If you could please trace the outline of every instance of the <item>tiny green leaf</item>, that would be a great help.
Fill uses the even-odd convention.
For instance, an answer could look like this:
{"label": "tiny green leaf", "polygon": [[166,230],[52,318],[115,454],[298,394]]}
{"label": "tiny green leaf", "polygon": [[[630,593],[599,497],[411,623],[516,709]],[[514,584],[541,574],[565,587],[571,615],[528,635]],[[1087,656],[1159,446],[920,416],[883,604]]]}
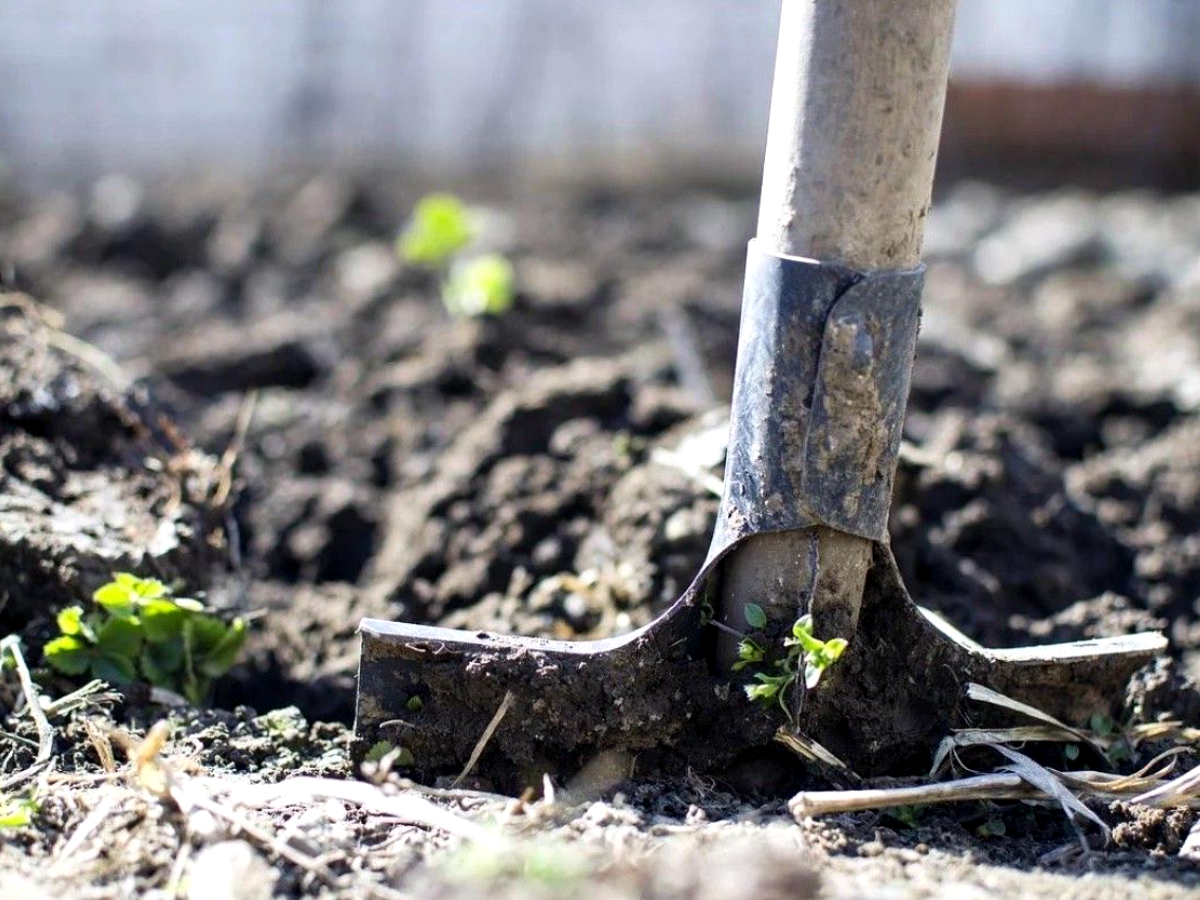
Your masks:
{"label": "tiny green leaf", "polygon": [[137,674],[133,661],[127,657],[114,654],[103,654],[94,658],[91,665],[92,672],[95,677],[108,682],[118,684],[130,683],[136,680]]}
{"label": "tiny green leaf", "polygon": [[131,589],[115,582],[111,582],[102,586],[93,593],[93,600],[104,609],[114,615],[129,615],[133,612],[136,596]]}
{"label": "tiny green leaf", "polygon": [[236,618],[227,626],[224,634],[217,644],[212,647],[200,663],[200,669],[206,676],[215,677],[222,675],[234,665],[247,636],[247,627],[244,619]]}
{"label": "tiny green leaf", "polygon": [[1002,819],[998,818],[992,818],[979,825],[976,829],[976,835],[982,838],[993,837],[1003,837],[1006,833],[1006,828]]}
{"label": "tiny green leaf", "polygon": [[150,578],[138,578],[134,576],[128,576],[133,580],[128,582],[130,589],[135,596],[144,600],[152,600],[162,598],[169,593],[167,586],[161,580]]}
{"label": "tiny green leaf", "polygon": [[749,626],[756,629],[762,629],[766,627],[767,623],[767,617],[765,612],[760,605],[752,603],[746,603],[743,612],[746,621]]}
{"label": "tiny green leaf", "polygon": [[406,703],[406,709],[411,712],[417,712],[422,709],[424,704],[422,698],[418,695],[414,695],[410,697]]}
{"label": "tiny green leaf", "polygon": [[180,635],[184,622],[189,612],[169,599],[156,599],[148,602],[142,607],[139,617],[144,629],[147,640],[156,643],[165,642]]}
{"label": "tiny green leaf", "polygon": [[59,612],[56,619],[60,631],[63,635],[72,636],[78,636],[89,642],[95,642],[96,638],[95,633],[86,619],[82,607],[74,606],[63,609]]}
{"label": "tiny green leaf", "polygon": [[455,263],[443,285],[442,292],[443,303],[451,315],[462,317],[475,317],[483,315],[498,315],[507,311],[512,305],[514,297],[514,274],[512,266],[507,259],[496,254],[488,254]]}
{"label": "tiny green leaf", "polygon": [[792,632],[794,641],[806,652],[812,652],[824,648],[824,642],[817,640],[812,634],[812,617],[810,613],[797,619],[793,626]]}
{"label": "tiny green leaf", "polygon": [[381,740],[372,745],[364,756],[364,760],[372,762],[378,762],[395,748],[391,742],[385,740]]}
{"label": "tiny green leaf", "polygon": [[130,618],[111,618],[101,626],[97,633],[97,646],[104,654],[130,658],[136,657],[142,646],[142,631],[136,619]]}
{"label": "tiny green leaf", "polygon": [[883,810],[884,814],[893,818],[908,827],[913,828],[917,827],[920,817],[924,813],[925,807],[921,805],[905,805]]}
{"label": "tiny green leaf", "polygon": [[832,638],[824,643],[824,651],[828,661],[827,665],[837,661],[841,657],[848,645],[848,641],[843,638]]}
{"label": "tiny green leaf", "polygon": [[778,685],[772,684],[756,684],[745,686],[745,693],[749,700],[758,702],[769,701],[775,697],[779,690]]}
{"label": "tiny green leaf", "polygon": [[1063,748],[1063,753],[1067,760],[1074,761],[1078,759],[1080,755],[1080,749],[1078,744],[1070,743],[1072,744],[1066,744]]}
{"label": "tiny green leaf", "polygon": [[6,798],[0,795],[0,828],[13,828],[24,827],[32,824],[33,816],[38,812],[38,805],[36,801],[30,798]]}
{"label": "tiny green leaf", "polygon": [[205,658],[217,647],[226,636],[229,626],[217,617],[209,615],[192,615],[186,621],[185,630],[193,653],[198,658]]}
{"label": "tiny green leaf", "polygon": [[748,638],[739,642],[738,649],[739,660],[732,667],[733,671],[739,671],[749,665],[761,662],[764,658],[765,654],[762,648],[752,640]]}
{"label": "tiny green leaf", "polygon": [[160,580],[118,571],[112,581],[98,588],[93,595],[100,611],[86,614],[78,607],[66,608],[57,615],[60,636],[48,642],[42,650],[50,666],[69,675],[82,675],[90,669],[94,676],[117,684],[141,679],[184,695],[198,705],[206,699],[212,677],[225,673],[233,664],[246,639],[246,622],[238,618],[229,623],[216,616],[203,613],[203,604],[191,598],[171,598],[172,589]]}
{"label": "tiny green leaf", "polygon": [[457,197],[443,193],[434,193],[421,198],[415,206],[411,217],[398,242],[398,252],[405,261],[413,264],[437,266],[443,264],[449,257],[463,248],[471,241],[474,229],[468,209]]}
{"label": "tiny green leaf", "polygon": [[71,635],[63,635],[48,642],[43,649],[44,658],[56,670],[69,675],[79,675],[86,671],[92,661],[93,649],[78,637]]}

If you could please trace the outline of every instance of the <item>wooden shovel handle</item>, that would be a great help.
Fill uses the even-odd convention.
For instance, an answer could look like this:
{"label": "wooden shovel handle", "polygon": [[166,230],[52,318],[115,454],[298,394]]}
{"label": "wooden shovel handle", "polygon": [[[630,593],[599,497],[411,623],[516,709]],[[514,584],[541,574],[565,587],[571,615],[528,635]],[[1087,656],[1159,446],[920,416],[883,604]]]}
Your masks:
{"label": "wooden shovel handle", "polygon": [[757,234],[760,245],[780,253],[843,263],[858,269],[907,268],[919,262],[925,219],[928,211],[944,105],[956,0],[783,0]]}

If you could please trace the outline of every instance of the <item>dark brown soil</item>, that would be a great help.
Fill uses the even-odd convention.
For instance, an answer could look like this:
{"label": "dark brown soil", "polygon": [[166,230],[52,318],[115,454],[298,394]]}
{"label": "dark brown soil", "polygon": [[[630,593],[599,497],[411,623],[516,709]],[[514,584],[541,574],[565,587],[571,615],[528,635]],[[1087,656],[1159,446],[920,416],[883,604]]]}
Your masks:
{"label": "dark brown soil", "polygon": [[[681,592],[703,560],[717,503],[703,476],[720,473],[721,448],[694,435],[720,431],[731,380],[745,239],[753,231],[753,202],[708,190],[632,194],[576,190],[507,197],[493,209],[489,241],[515,260],[520,297],[500,320],[452,321],[440,306],[433,277],[401,267],[389,245],[416,192],[386,179],[356,182],[329,176],[251,188],[201,179],[149,189],[131,183],[89,192],[4,200],[0,255],[12,292],[4,295],[0,372],[0,633],[21,632],[34,663],[55,609],[84,597],[116,567],[177,579],[218,605],[257,613],[246,661],[217,688],[217,709],[298,707],[276,719],[248,712],[181,713],[176,742],[202,768],[256,778],[345,773],[360,616],[569,638],[599,638],[644,624]],[[998,646],[1115,634],[1166,624],[1173,656],[1137,679],[1129,714],[1200,722],[1200,697],[1186,677],[1200,671],[1200,268],[1200,197],[1006,196],[968,184],[944,197],[931,224],[926,311],[892,517],[893,547],[909,590],[977,640]],[[1093,868],[1100,896],[1194,888],[1200,877],[1178,853],[1192,816],[1113,808],[1115,849],[1081,859],[1045,854],[1074,840],[1059,815],[1018,805],[932,813],[913,824],[871,813],[793,827],[776,798],[733,792],[725,781],[632,781],[555,818],[548,831],[582,855],[568,888],[595,876],[616,896],[710,896],[751,837],[773,849],[753,852],[766,881],[725,888],[719,896],[811,896],[819,861],[835,894],[888,883],[917,894],[936,885],[1060,894]],[[371,821],[324,809],[294,827],[309,840],[364,847],[367,868],[420,896],[471,896],[480,882],[456,882],[430,833],[412,830],[402,854]],[[147,858],[138,874],[86,875],[110,894],[165,885],[180,837],[146,830]],[[80,822],[80,806],[47,804],[44,824],[0,860],[37,859]],[[219,463],[251,390],[257,397],[230,504],[222,503]],[[518,896],[544,889],[489,860],[460,866]],[[132,696],[114,706],[115,719],[138,731],[158,713]],[[682,839],[716,845],[709,863],[684,877],[669,860],[697,858]],[[697,472],[664,463],[661,452],[691,434]],[[80,725],[79,746],[64,771],[96,769]],[[283,895],[310,890],[296,870],[281,864]],[[30,749],[17,742],[0,775],[29,761]],[[990,820],[1002,820],[1006,838],[985,837]],[[21,717],[4,727],[32,737]],[[155,816],[128,800],[129,816]]]}

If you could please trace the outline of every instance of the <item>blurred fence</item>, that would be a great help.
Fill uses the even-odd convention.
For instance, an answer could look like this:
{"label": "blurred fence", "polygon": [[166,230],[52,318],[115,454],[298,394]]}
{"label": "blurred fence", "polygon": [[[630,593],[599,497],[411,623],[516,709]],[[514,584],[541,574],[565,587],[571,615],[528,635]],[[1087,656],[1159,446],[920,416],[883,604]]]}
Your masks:
{"label": "blurred fence", "polygon": [[[170,0],[3,0],[0,11],[0,159],[17,174],[54,178],[114,169],[145,171],[224,166],[255,171],[285,164],[400,164],[442,173],[514,166],[617,168],[642,165],[754,172],[760,164],[779,0]],[[1108,145],[1139,134],[1129,152],[1150,160],[1157,145],[1194,162],[1200,153],[1200,0],[961,0],[947,140],[968,136],[950,156],[960,161],[1017,129],[1037,153],[1040,129],[1056,133],[1050,142]],[[1060,107],[1077,114],[1065,121],[1054,112]]]}

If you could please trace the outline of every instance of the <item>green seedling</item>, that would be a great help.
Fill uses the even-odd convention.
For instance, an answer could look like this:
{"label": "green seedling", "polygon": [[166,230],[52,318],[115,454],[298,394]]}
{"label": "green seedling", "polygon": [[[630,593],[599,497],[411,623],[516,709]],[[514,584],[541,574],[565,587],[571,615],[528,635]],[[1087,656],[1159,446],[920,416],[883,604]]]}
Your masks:
{"label": "green seedling", "polygon": [[1130,738],[1126,733],[1127,729],[1108,715],[1103,713],[1095,713],[1090,717],[1089,722],[1090,729],[1097,738],[1106,745],[1104,753],[1110,763],[1116,764],[1132,761],[1135,755]]}
{"label": "green seedling", "polygon": [[412,216],[397,242],[398,254],[408,263],[438,269],[443,272],[441,295],[444,306],[451,315],[458,317],[475,317],[485,315],[499,315],[511,308],[514,298],[514,275],[511,263],[499,254],[478,254],[467,257],[462,254],[476,239],[476,223],[471,212],[458,198],[446,193],[434,193],[424,197],[416,204]]}
{"label": "green seedling", "polygon": [[364,756],[365,760],[371,762],[379,762],[388,754],[394,750],[394,745],[389,741],[384,740],[377,742],[371,746]]}
{"label": "green seedling", "polygon": [[[812,615],[804,615],[794,622],[791,635],[783,641],[785,653],[771,664],[768,671],[756,672],[753,683],[745,686],[746,695],[750,700],[768,705],[776,703],[792,720],[795,716],[785,700],[803,675],[803,685],[806,691],[815,688],[826,670],[838,660],[846,649],[847,641],[841,637],[823,641],[812,636]],[[764,663],[766,656],[764,648],[752,639],[746,638],[739,643],[739,658],[732,668],[738,671],[748,666]],[[745,604],[744,617],[751,627],[761,629],[767,625],[766,613],[757,604]]]}
{"label": "green seedling", "polygon": [[763,630],[767,624],[767,617],[765,611],[757,604],[749,603],[744,605],[744,617],[747,623],[752,628]]}
{"label": "green seedling", "polygon": [[732,671],[739,671],[750,665],[760,663],[765,659],[765,650],[751,639],[745,638],[738,644],[738,660],[732,666]]}
{"label": "green seedling", "polygon": [[379,764],[390,757],[389,764],[404,767],[412,766],[415,762],[415,758],[410,750],[402,746],[396,746],[391,741],[382,740],[371,746],[363,757],[365,761]]}
{"label": "green seedling", "polygon": [[399,237],[397,248],[402,259],[412,264],[439,267],[444,265],[453,255],[466,247],[473,239],[475,230],[469,210],[457,197],[444,193],[428,194],[419,200],[405,229]]}
{"label": "green seedling", "polygon": [[90,675],[119,685],[140,680],[181,694],[197,706],[206,699],[213,679],[227,672],[236,661],[247,637],[247,624],[240,617],[228,622],[206,612],[199,600],[172,596],[171,590],[159,580],[139,578],[129,573],[116,573],[113,579],[92,594],[98,610],[86,613],[80,606],[64,609],[56,616],[60,635],[47,643],[42,652],[49,665],[67,675]]}
{"label": "green seedling", "polygon": [[926,808],[924,805],[917,804],[913,805],[904,805],[884,810],[885,814],[908,828],[916,828]]}
{"label": "green seedling", "polygon": [[442,293],[443,302],[450,314],[459,317],[495,316],[502,314],[512,307],[514,296],[514,274],[512,265],[506,258],[496,254],[488,254],[455,262],[443,284]]}
{"label": "green seedling", "polygon": [[1006,827],[1004,821],[998,817],[990,818],[979,825],[975,830],[976,835],[981,838],[998,837],[1003,837],[1006,833]]}
{"label": "green seedling", "polygon": [[24,827],[30,825],[39,808],[37,801],[31,797],[6,797],[0,794],[0,829]]}

